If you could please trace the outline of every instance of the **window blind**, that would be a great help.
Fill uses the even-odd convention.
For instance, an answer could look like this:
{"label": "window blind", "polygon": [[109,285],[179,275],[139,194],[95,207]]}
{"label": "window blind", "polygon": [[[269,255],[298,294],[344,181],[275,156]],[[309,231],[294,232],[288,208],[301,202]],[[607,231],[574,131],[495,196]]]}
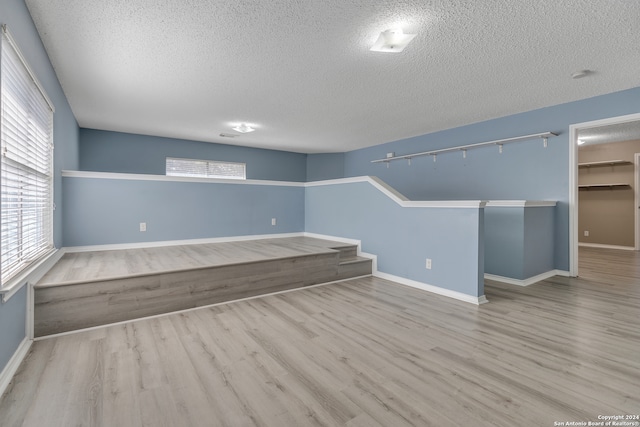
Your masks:
{"label": "window blind", "polygon": [[166,158],[166,176],[196,177],[226,179],[246,179],[246,164],[242,163],[225,162],[205,160],[174,158]]}
{"label": "window blind", "polygon": [[2,286],[53,248],[53,218],[52,157],[53,109],[10,36],[3,25],[0,62],[1,99],[0,194],[0,278]]}

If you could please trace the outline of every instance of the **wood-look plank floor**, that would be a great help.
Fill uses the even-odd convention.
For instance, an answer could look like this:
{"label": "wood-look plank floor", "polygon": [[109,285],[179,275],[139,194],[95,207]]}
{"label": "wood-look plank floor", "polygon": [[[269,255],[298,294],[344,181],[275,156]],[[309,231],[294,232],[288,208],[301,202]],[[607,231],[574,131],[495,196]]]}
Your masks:
{"label": "wood-look plank floor", "polygon": [[365,278],[160,317],[35,342],[0,403],[0,425],[9,426],[407,426],[554,426],[554,422],[598,421],[598,415],[640,414],[640,286],[637,275],[640,259],[615,257],[597,267],[604,254],[595,254],[591,261],[587,254],[581,258],[590,265],[580,278],[555,277],[525,288],[490,282],[485,289],[490,303],[476,306],[374,278]]}
{"label": "wood-look plank floor", "polygon": [[37,283],[38,287],[67,283],[94,281],[164,272],[195,269],[215,266],[263,261],[273,259],[294,257],[325,252],[329,252],[334,248],[341,248],[349,245],[334,241],[300,236],[294,237],[276,238],[242,241],[131,249],[67,253]]}

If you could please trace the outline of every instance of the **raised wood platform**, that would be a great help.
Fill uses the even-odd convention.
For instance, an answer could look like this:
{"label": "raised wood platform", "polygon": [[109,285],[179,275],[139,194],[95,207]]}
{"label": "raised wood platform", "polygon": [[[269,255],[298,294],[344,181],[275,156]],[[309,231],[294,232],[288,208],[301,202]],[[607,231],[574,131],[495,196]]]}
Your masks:
{"label": "raised wood platform", "polygon": [[357,256],[357,247],[339,242],[305,237],[291,237],[234,242],[107,251],[68,253],[34,286],[35,296],[34,329],[37,337],[160,314],[343,279],[371,274],[371,260]]}

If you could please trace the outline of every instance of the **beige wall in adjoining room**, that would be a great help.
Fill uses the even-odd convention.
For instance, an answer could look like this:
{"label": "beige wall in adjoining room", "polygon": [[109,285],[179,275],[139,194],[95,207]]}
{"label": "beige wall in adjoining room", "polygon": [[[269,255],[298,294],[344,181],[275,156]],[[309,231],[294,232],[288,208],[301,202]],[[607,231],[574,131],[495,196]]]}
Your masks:
{"label": "beige wall in adjoining room", "polygon": [[[616,160],[625,160],[632,163],[621,165],[607,165],[601,166],[579,167],[579,185],[623,183],[628,183],[629,187],[617,188],[603,188],[579,189],[579,242],[597,244],[633,247],[635,232],[635,190],[634,153],[640,153],[640,140],[582,146],[579,148],[579,163],[583,163]],[[584,235],[585,230],[589,232],[589,236]]]}

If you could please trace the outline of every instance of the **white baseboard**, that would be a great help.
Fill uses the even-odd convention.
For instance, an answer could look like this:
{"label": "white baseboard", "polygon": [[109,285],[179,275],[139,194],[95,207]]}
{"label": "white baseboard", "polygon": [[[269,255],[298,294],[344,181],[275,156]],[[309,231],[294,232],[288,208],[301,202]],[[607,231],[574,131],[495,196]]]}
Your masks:
{"label": "white baseboard", "polygon": [[528,278],[523,280],[485,273],[484,278],[486,279],[500,282],[520,286],[528,286],[551,277],[558,275],[565,276],[569,276],[569,272],[567,272],[560,270],[550,270],[550,271]]}
{"label": "white baseboard", "polygon": [[584,243],[580,242],[578,245],[581,247],[601,248],[606,249],[627,250],[634,251],[636,247],[630,246],[626,246],[608,245],[604,244],[588,243]]}
{"label": "white baseboard", "polygon": [[33,341],[25,337],[14,354],[0,374],[0,396],[2,396],[6,390],[8,386],[28,352]]}
{"label": "white baseboard", "polygon": [[423,290],[429,292],[459,300],[477,305],[487,303],[488,301],[484,295],[477,297],[466,294],[427,284],[387,273],[376,271],[373,275],[377,277],[395,282],[404,285]]}
{"label": "white baseboard", "polygon": [[445,296],[478,305],[488,302],[485,296],[475,297],[469,295],[416,281],[387,273],[378,271],[377,264],[377,255],[364,252],[361,251],[361,241],[358,240],[327,235],[305,232],[304,236],[341,242],[350,244],[354,244],[358,246],[358,256],[372,259],[372,276],[381,278],[401,284],[433,293]]}
{"label": "white baseboard", "polygon": [[555,270],[556,275],[566,277],[576,277],[571,275],[570,271],[560,270]]}
{"label": "white baseboard", "polygon": [[287,233],[259,235],[236,236],[212,238],[192,239],[164,241],[143,242],[116,244],[95,245],[64,247],[65,253],[100,251],[131,249],[136,249],[171,246],[216,243],[234,242],[239,241],[256,240],[276,238],[297,237],[305,235],[303,232],[297,232],[293,233]]}
{"label": "white baseboard", "polygon": [[304,235],[306,237],[335,241],[348,244],[357,245],[357,254],[362,257],[372,259],[372,271],[374,275],[377,270],[377,255],[364,252],[362,252],[361,247],[361,240],[353,239],[321,234],[305,232]]}
{"label": "white baseboard", "polygon": [[330,240],[348,244],[358,245],[360,249],[361,240],[340,237],[334,236],[315,233],[303,232],[305,233],[301,233],[306,237],[321,239],[326,240]]}

